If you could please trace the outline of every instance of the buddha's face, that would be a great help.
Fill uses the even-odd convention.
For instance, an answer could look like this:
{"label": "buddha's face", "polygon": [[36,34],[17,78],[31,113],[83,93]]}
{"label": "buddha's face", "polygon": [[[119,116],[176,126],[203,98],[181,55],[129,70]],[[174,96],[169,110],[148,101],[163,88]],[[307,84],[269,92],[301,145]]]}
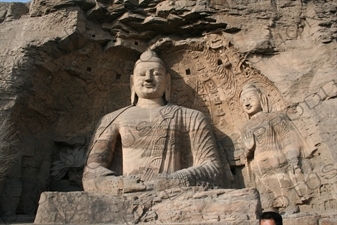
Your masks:
{"label": "buddha's face", "polygon": [[139,98],[152,99],[160,98],[164,95],[166,87],[166,78],[167,80],[166,70],[164,66],[157,62],[143,62],[136,65],[134,69],[133,78],[133,82],[134,90]]}
{"label": "buddha's face", "polygon": [[258,92],[254,90],[250,90],[250,91],[243,92],[241,95],[240,100],[245,111],[249,116],[252,116],[261,111],[263,111],[262,109],[260,96]]}

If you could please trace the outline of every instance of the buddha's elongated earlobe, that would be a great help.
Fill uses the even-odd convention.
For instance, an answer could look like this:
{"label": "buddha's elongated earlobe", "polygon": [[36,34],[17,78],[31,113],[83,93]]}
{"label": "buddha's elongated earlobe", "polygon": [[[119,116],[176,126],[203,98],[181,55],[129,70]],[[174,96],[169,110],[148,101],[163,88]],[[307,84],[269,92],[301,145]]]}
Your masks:
{"label": "buddha's elongated earlobe", "polygon": [[137,101],[137,98],[134,88],[133,75],[131,75],[130,77],[130,81],[131,97],[131,105],[136,105]]}
{"label": "buddha's elongated earlobe", "polygon": [[166,102],[170,102],[171,98],[170,99],[171,93],[171,76],[168,72],[166,75],[166,85],[165,94],[165,98]]}

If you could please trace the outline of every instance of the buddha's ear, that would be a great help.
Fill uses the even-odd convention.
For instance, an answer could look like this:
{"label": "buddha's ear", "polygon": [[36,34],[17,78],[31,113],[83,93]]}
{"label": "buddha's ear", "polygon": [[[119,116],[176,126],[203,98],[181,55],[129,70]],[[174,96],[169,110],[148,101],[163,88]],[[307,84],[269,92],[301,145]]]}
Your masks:
{"label": "buddha's ear", "polygon": [[137,101],[136,92],[135,94],[134,85],[134,75],[132,75],[134,74],[130,75],[130,81],[131,97],[131,105],[136,105]]}
{"label": "buddha's ear", "polygon": [[170,99],[171,95],[171,76],[168,72],[166,75],[166,85],[165,94],[165,98],[166,102],[170,102],[171,98]]}

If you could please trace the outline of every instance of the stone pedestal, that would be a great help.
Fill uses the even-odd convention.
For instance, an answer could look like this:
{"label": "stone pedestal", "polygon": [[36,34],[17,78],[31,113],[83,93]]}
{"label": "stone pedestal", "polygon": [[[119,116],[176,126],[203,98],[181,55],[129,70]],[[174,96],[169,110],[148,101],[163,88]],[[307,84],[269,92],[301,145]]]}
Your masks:
{"label": "stone pedestal", "polygon": [[58,192],[44,192],[41,196],[37,213],[35,223],[40,224],[70,223],[75,224],[88,224],[99,223],[122,224],[132,224],[141,223],[158,224],[177,223],[183,224],[192,223],[205,224],[221,222],[226,222],[226,224],[249,224],[257,219],[261,211],[258,192],[254,189],[227,190],[223,189],[204,191],[197,187],[183,188],[171,189],[160,192],[144,192],[133,194],[127,194],[120,196],[103,195],[84,192],[70,192],[66,193]]}

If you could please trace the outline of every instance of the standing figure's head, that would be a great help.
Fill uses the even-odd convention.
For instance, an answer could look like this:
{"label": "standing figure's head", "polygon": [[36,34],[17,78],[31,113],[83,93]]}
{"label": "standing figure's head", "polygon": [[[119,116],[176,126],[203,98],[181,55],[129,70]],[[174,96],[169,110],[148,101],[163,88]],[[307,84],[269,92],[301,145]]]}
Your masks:
{"label": "standing figure's head", "polygon": [[270,211],[272,212],[265,212],[260,216],[259,221],[259,225],[283,225],[283,222],[282,217],[279,213]]}
{"label": "standing figure's head", "polygon": [[166,68],[163,61],[159,58],[155,52],[148,50],[141,55],[139,60],[135,64],[133,72],[133,75],[131,75],[131,104],[136,105],[139,98],[150,99],[155,99],[162,98],[167,103],[170,99],[170,86],[171,84],[170,79],[170,75],[166,73]]}
{"label": "standing figure's head", "polygon": [[248,83],[244,85],[240,94],[240,101],[246,113],[248,114],[249,118],[262,111],[265,112],[269,112],[268,107],[268,102],[266,96],[253,84]]}

